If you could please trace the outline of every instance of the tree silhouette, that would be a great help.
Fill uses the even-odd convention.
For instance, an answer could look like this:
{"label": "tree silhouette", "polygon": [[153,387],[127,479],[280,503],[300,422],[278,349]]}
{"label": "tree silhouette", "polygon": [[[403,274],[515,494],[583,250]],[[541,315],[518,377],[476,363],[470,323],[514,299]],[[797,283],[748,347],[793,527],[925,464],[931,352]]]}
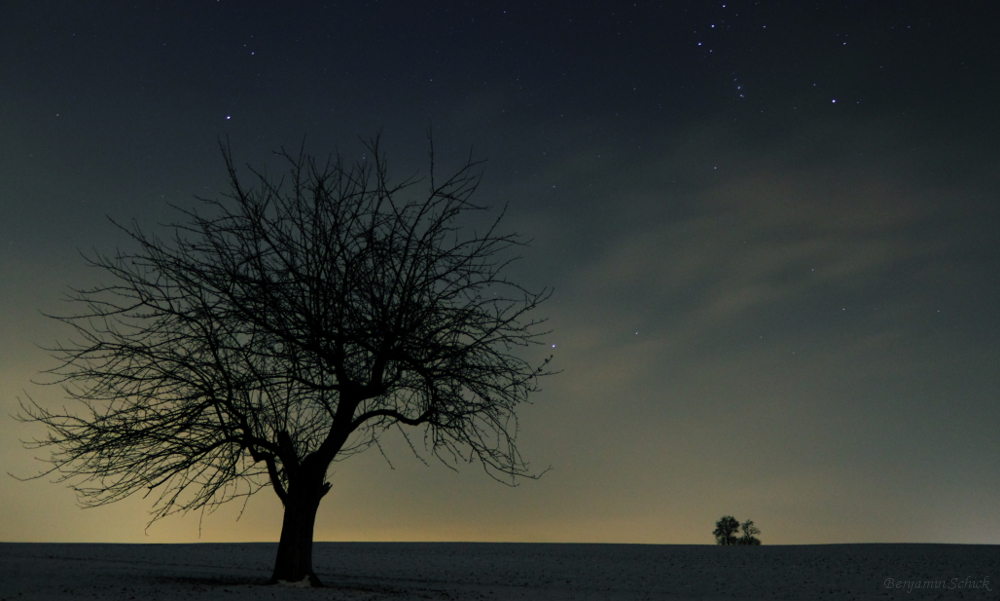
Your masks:
{"label": "tree silhouette", "polygon": [[738,544],[743,545],[761,545],[760,540],[754,536],[761,533],[760,529],[755,526],[753,521],[748,519],[740,525],[743,533],[738,540]]}
{"label": "tree silhouette", "polygon": [[735,534],[739,531],[740,523],[732,516],[725,516],[716,522],[716,529],[712,532],[716,539],[717,543],[721,545],[732,545],[736,544],[736,538]]}
{"label": "tree silhouette", "polygon": [[87,259],[113,282],[71,294],[80,312],[56,318],[74,327],[79,340],[54,348],[61,364],[49,372],[81,406],[79,412],[47,410],[32,400],[22,403],[21,420],[47,425],[48,436],[25,444],[51,448],[49,471],[70,482],[85,506],[105,505],[138,492],[156,493],[151,522],[174,513],[213,507],[271,486],[285,507],[272,581],[319,581],[312,568],[313,526],[320,501],[332,486],[325,480],[330,465],[369,448],[389,428],[420,427],[426,450],[450,466],[478,460],[490,476],[513,485],[517,476],[535,477],[516,448],[516,407],[536,391],[549,359],[532,366],[516,352],[538,342],[540,320],[528,316],[550,293],[529,291],[503,277],[510,248],[523,244],[518,236],[496,231],[502,214],[479,233],[459,226],[466,213],[487,210],[469,202],[481,179],[471,158],[451,178],[436,179],[432,143],[428,178],[391,183],[377,136],[366,144],[370,160],[347,166],[340,158],[319,160],[304,153],[279,152],[290,172],[278,181],[250,168],[249,187],[239,178],[228,146],[221,147],[231,189],[221,200],[202,199],[199,209],[182,212],[186,221],[173,224],[166,240],[120,224],[139,250]]}

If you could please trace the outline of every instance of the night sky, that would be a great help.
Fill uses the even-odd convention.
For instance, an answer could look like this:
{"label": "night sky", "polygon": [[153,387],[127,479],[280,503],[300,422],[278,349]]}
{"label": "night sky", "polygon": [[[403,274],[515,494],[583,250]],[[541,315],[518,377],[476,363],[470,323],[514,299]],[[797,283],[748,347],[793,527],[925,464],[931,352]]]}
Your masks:
{"label": "night sky", "polygon": [[[73,310],[60,300],[68,288],[105,281],[78,254],[131,248],[107,217],[154,232],[201,196],[217,197],[227,189],[218,140],[228,138],[238,163],[280,169],[271,152],[284,146],[365,159],[360,139],[381,132],[391,171],[399,180],[427,167],[427,129],[432,130],[440,169],[458,167],[469,154],[488,160],[476,200],[507,211],[504,226],[533,240],[509,274],[532,288],[553,287],[555,295],[539,310],[554,331],[545,340],[561,373],[543,380],[533,404],[521,409],[520,449],[545,476],[512,489],[493,482],[475,464],[454,472],[434,461],[422,465],[396,435],[384,439],[392,469],[376,450],[334,465],[316,526],[316,540],[597,542],[711,544],[715,519],[728,514],[757,522],[763,543],[928,542],[1000,544],[1000,56],[998,9],[990,2],[829,1],[530,2],[298,2],[187,0],[180,2],[4,2],[0,12],[0,452],[4,470],[25,477],[44,467],[18,441],[44,432],[12,420],[20,396],[55,408],[65,401],[60,389],[31,383],[55,363],[43,348],[71,336],[65,327],[41,314]],[[0,477],[0,541],[208,542],[278,540],[282,507],[270,490],[252,498],[238,522],[240,504],[145,526],[151,499],[81,510],[66,485]]]}

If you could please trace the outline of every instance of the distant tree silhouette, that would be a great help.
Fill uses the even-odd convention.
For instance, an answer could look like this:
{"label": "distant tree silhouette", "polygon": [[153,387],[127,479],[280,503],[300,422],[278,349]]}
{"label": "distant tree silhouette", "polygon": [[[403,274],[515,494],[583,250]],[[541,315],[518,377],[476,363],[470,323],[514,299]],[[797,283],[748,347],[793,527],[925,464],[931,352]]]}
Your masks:
{"label": "distant tree silhouette", "polygon": [[[761,545],[760,540],[755,536],[761,533],[752,520],[747,520],[741,524],[732,516],[725,516],[716,522],[716,529],[712,532],[716,539],[717,544],[722,545]],[[741,528],[743,532],[741,536],[736,536]]]}
{"label": "distant tree silhouette", "polygon": [[723,516],[716,524],[716,528],[713,534],[716,538],[717,543],[721,545],[732,545],[736,544],[737,540],[735,535],[738,531],[740,526],[739,522],[732,516]]}
{"label": "distant tree silhouette", "polygon": [[239,177],[228,147],[222,149],[231,189],[221,200],[204,200],[164,239],[121,225],[139,250],[88,259],[111,283],[72,292],[80,312],[56,318],[74,327],[78,339],[52,349],[62,363],[50,372],[82,409],[49,411],[30,399],[22,404],[20,420],[47,425],[48,437],[26,444],[51,449],[51,472],[70,481],[84,505],[104,505],[138,493],[156,493],[151,522],[174,513],[212,507],[271,487],[284,505],[284,514],[272,581],[318,581],[312,566],[313,529],[318,506],[331,487],[326,478],[330,465],[369,448],[389,428],[420,427],[426,450],[450,466],[477,460],[492,477],[512,485],[516,477],[536,477],[516,449],[516,407],[534,392],[549,360],[531,365],[515,351],[538,342],[540,320],[528,316],[550,293],[529,291],[503,277],[510,248],[523,244],[515,234],[498,234],[499,216],[479,232],[459,228],[458,218],[486,208],[469,202],[481,179],[471,158],[445,181],[435,176],[433,144],[428,178],[391,183],[377,137],[368,142],[369,160],[354,165],[281,151],[289,173],[279,181],[251,168],[251,185]]}
{"label": "distant tree silhouette", "polygon": [[759,539],[754,536],[762,532],[754,525],[753,521],[748,519],[740,525],[743,533],[738,539],[738,544],[743,545],[760,545],[761,543]]}

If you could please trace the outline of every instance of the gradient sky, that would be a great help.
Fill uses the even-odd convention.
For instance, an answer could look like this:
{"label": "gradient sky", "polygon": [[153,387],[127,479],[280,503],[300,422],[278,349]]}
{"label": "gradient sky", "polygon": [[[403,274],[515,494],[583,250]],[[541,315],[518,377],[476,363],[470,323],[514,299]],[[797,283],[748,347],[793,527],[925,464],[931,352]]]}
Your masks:
{"label": "gradient sky", "polygon": [[[556,294],[539,312],[550,317],[557,370],[521,415],[520,449],[545,475],[511,490],[490,480],[476,465],[455,473],[435,462],[425,467],[393,436],[384,441],[394,469],[375,450],[334,466],[316,525],[316,540],[597,542],[709,544],[715,520],[725,514],[756,520],[764,543],[935,542],[1000,544],[1000,112],[999,10],[986,2],[829,1],[531,2],[276,2],[256,0],[187,0],[180,2],[4,2],[0,15],[0,453],[4,470],[25,477],[45,466],[17,441],[43,432],[9,418],[25,394],[52,407],[65,402],[59,389],[31,384],[53,361],[41,348],[70,334],[40,312],[64,312],[67,286],[98,283],[103,274],[85,267],[78,250],[112,253],[127,243],[106,217],[152,229],[176,215],[167,203],[185,206],[226,190],[218,139],[228,137],[238,162],[278,167],[270,151],[303,142],[313,153],[361,157],[359,138],[381,131],[392,170],[400,178],[426,166],[426,130],[431,127],[443,167],[459,165],[469,151],[488,161],[478,201],[508,208],[506,226],[534,240],[510,275],[533,287],[552,286]],[[238,522],[239,506],[167,519],[144,530],[151,502],[137,497],[109,507],[81,510],[66,485],[0,477],[0,541],[208,542],[278,540],[282,507],[270,490],[252,499]]]}

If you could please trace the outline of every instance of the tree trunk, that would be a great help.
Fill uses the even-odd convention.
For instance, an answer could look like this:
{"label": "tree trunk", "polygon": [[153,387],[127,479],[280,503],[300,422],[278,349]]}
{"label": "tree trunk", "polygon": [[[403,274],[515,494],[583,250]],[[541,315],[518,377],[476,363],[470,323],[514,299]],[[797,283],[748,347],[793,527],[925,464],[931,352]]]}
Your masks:
{"label": "tree trunk", "polygon": [[282,528],[273,574],[269,583],[274,584],[281,582],[301,582],[307,578],[312,586],[322,586],[313,569],[312,557],[314,524],[319,502],[329,489],[329,484],[324,484],[321,479],[319,484],[303,488],[290,486],[285,504]]}

